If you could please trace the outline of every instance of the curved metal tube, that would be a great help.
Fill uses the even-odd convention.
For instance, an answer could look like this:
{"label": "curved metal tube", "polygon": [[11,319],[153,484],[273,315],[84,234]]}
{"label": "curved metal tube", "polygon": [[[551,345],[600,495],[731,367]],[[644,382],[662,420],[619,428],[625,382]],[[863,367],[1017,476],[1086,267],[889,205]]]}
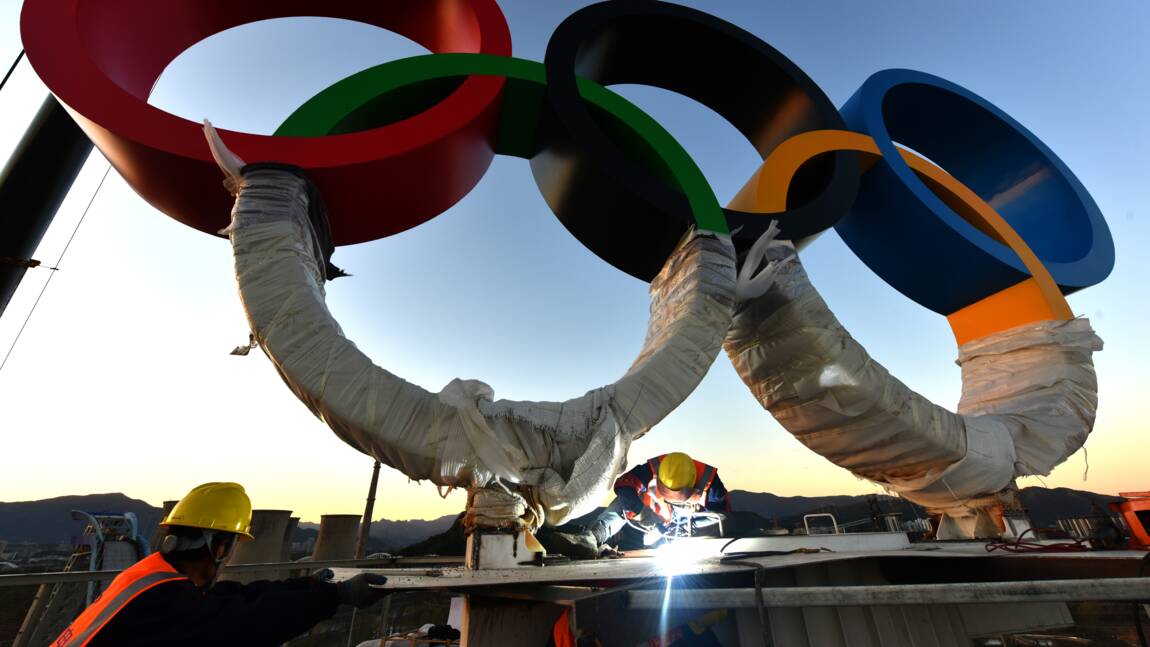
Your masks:
{"label": "curved metal tube", "polygon": [[[733,364],[758,401],[796,438],[830,461],[922,505],[945,511],[952,518],[969,517],[986,502],[980,500],[1007,487],[1017,475],[1045,474],[1082,446],[1093,425],[1097,401],[1097,383],[1090,354],[1102,346],[1086,319],[1038,321],[961,345],[958,361],[963,372],[963,394],[956,413],[934,404],[891,375],[845,330],[811,284],[792,245],[776,241],[767,252],[777,279],[763,295],[739,303],[724,347]],[[976,528],[970,524],[954,529],[956,535],[974,536]]]}
{"label": "curved metal tube", "polygon": [[254,336],[293,392],[345,442],[417,480],[428,479],[441,486],[479,487],[500,483],[517,488],[546,520],[555,524],[595,504],[597,497],[624,467],[631,439],[645,432],[683,401],[700,381],[716,358],[729,325],[734,300],[735,256],[729,238],[691,232],[682,240],[651,285],[651,319],[643,349],[629,371],[618,381],[564,402],[494,401],[492,388],[482,382],[454,380],[436,395],[408,382],[377,366],[344,336],[324,302],[323,275],[313,251],[305,180],[287,172],[265,169],[248,172],[234,208],[231,234],[240,293]]}

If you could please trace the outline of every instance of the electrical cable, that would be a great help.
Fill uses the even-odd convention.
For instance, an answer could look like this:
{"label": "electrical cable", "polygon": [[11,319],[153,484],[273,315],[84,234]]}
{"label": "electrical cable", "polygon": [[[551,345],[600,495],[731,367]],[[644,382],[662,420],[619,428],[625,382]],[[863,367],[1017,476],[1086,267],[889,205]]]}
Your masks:
{"label": "electrical cable", "polygon": [[750,562],[743,563],[739,560],[754,558],[783,556],[799,554],[808,554],[831,553],[836,552],[825,547],[813,548],[802,547],[784,551],[777,550],[743,551],[727,554],[723,554],[719,561],[722,564],[750,565]]}
{"label": "electrical cable", "polygon": [[17,57],[4,76],[2,80],[0,80],[0,89],[1,91],[7,82],[26,53],[22,48]]}
{"label": "electrical cable", "polygon": [[[677,522],[674,516],[669,525],[675,530],[671,532],[657,528],[646,528],[636,523],[630,518],[624,516],[624,520],[627,526],[645,535],[650,532],[657,532],[662,540],[666,540],[692,537],[690,529],[696,518],[704,518],[715,519],[717,514],[715,511],[703,510],[697,512],[684,514]],[[683,534],[682,525],[684,521],[688,526],[687,534]],[[718,524],[721,537],[723,524],[720,518]],[[724,547],[730,544],[729,541]]]}
{"label": "electrical cable", "polygon": [[[0,372],[5,367],[32,316],[56,272],[51,272],[42,287],[32,306],[16,334],[0,365]],[[111,170],[110,164],[103,175],[61,252],[53,269],[58,269],[63,259],[94,202]]]}
{"label": "electrical cable", "polygon": [[1022,541],[1028,533],[1034,532],[1037,539],[1037,528],[1028,528],[1012,541],[1004,541],[988,542],[985,546],[986,552],[993,552],[999,550],[1015,553],[1042,552],[1081,552],[1090,550],[1087,539],[1083,539],[1060,543],[1050,544],[1045,544],[1034,541]]}

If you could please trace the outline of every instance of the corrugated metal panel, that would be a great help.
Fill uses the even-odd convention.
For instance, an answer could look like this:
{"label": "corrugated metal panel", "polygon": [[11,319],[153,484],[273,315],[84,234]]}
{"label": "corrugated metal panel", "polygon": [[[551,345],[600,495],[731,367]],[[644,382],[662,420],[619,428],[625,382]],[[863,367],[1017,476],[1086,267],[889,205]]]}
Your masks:
{"label": "corrugated metal panel", "polygon": [[[774,645],[783,646],[809,647],[807,626],[801,609],[787,608],[789,609],[772,609],[767,613],[770,632]],[[764,575],[766,586],[796,586],[795,572],[791,569],[784,570],[769,571]]]}

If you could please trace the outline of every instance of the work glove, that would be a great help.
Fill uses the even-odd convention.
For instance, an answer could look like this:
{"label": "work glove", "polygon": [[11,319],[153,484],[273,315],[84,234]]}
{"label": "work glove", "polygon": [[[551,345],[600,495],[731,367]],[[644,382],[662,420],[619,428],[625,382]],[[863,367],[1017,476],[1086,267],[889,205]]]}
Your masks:
{"label": "work glove", "polygon": [[242,181],[242,175],[241,171],[245,162],[229,149],[223,142],[218,133],[209,120],[204,119],[203,126],[204,134],[213,158],[225,176],[225,186],[234,196],[237,192]]}
{"label": "work glove", "polygon": [[636,524],[646,529],[655,529],[662,527],[662,521],[656,513],[645,505],[634,519]]}
{"label": "work glove", "polygon": [[783,261],[777,260],[770,260],[770,249],[784,243],[775,241],[780,231],[777,221],[772,220],[767,229],[753,245],[747,254],[737,276],[735,294],[737,300],[744,301],[759,297],[766,293],[774,283]]}
{"label": "work glove", "polygon": [[373,573],[361,573],[349,579],[336,584],[338,597],[341,603],[351,605],[359,609],[367,608],[390,593],[387,589],[380,588],[388,581],[385,576]]}

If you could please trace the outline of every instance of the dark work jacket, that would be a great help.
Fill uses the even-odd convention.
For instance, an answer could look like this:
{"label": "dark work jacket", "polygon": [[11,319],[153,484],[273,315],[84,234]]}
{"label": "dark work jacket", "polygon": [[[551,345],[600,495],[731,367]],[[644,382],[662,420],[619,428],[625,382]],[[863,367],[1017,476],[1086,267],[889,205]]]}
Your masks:
{"label": "dark work jacket", "polygon": [[218,582],[209,589],[198,589],[188,580],[163,583],[145,591],[130,602],[93,638],[88,647],[161,645],[169,646],[216,645],[275,646],[303,633],[319,622],[332,616],[339,604],[335,584],[296,578],[282,581],[259,581],[245,585],[233,582]]}
{"label": "dark work jacket", "polygon": [[[643,509],[645,498],[658,499],[654,484],[656,474],[651,465],[652,459],[636,466],[618,478],[613,487],[615,494],[620,498],[625,510],[637,514]],[[713,477],[702,492],[700,505],[706,510],[717,512],[730,512],[730,506],[728,492],[715,469]],[[696,466],[710,467],[695,460]]]}

